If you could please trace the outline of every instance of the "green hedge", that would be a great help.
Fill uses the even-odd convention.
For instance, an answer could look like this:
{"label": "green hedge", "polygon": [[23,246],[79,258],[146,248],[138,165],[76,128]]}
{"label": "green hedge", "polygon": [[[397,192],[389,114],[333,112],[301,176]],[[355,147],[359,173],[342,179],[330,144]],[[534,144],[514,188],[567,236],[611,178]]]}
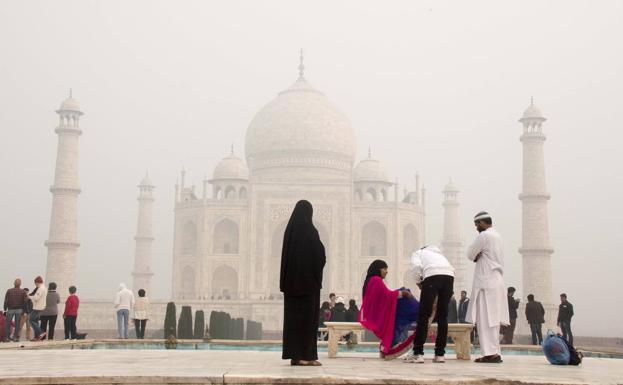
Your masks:
{"label": "green hedge", "polygon": [[204,311],[202,310],[197,310],[195,313],[194,331],[193,335],[194,339],[203,339],[205,336],[205,326]]}
{"label": "green hedge", "polygon": [[164,325],[164,338],[166,339],[171,336],[177,338],[176,317],[176,307],[174,302],[168,302],[167,305],[165,318]]}
{"label": "green hedge", "polygon": [[192,315],[192,311],[191,306],[182,306],[182,309],[180,315],[178,326],[178,338],[183,339],[193,339]]}

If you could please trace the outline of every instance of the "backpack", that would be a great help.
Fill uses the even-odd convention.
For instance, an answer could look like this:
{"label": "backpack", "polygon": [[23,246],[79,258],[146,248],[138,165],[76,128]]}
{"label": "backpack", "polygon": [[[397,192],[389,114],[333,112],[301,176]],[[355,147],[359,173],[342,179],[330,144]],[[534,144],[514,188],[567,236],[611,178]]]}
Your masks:
{"label": "backpack", "polygon": [[560,336],[556,334],[551,330],[549,330],[545,339],[542,346],[545,355],[547,359],[550,364],[557,365],[568,365],[570,362],[571,355],[568,343]]}

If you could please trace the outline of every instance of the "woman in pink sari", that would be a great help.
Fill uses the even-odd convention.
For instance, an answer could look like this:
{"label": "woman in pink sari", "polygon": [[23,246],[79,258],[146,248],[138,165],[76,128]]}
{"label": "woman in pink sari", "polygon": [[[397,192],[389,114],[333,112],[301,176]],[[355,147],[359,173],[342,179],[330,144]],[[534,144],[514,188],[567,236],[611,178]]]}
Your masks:
{"label": "woman in pink sari", "polygon": [[409,350],[415,337],[415,328],[418,317],[419,303],[408,289],[403,288],[396,290],[391,290],[384,284],[384,279],[387,274],[388,266],[383,260],[376,260],[369,266],[363,288],[363,300],[359,317],[359,322],[367,329],[373,332],[380,340],[380,356],[386,360],[395,359]]}

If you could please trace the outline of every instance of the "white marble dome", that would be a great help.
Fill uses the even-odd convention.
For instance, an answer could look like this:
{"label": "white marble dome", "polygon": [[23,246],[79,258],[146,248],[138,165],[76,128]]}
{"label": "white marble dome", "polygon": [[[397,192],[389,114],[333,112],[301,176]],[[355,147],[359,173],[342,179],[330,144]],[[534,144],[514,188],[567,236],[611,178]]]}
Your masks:
{"label": "white marble dome", "polygon": [[258,112],[251,122],[246,133],[246,155],[251,169],[294,166],[334,168],[350,174],[355,156],[355,139],[353,130],[348,120],[327,98],[324,94],[316,90],[301,76],[291,87],[283,91]]}
{"label": "white marble dome", "polygon": [[62,102],[61,107],[60,105],[59,111],[70,111],[81,112],[80,107],[77,101],[71,96],[70,96]]}
{"label": "white marble dome", "polygon": [[228,179],[232,179],[249,180],[249,172],[248,168],[246,164],[242,159],[238,157],[231,153],[230,155],[222,159],[217,165],[214,170],[213,175],[213,180]]}
{"label": "white marble dome", "polygon": [[545,119],[540,109],[532,103],[526,109],[523,114],[521,119]]}
{"label": "white marble dome", "polygon": [[357,164],[353,171],[353,178],[354,182],[379,182],[388,183],[389,179],[385,170],[383,166],[380,161],[368,157],[368,158],[361,161]]}

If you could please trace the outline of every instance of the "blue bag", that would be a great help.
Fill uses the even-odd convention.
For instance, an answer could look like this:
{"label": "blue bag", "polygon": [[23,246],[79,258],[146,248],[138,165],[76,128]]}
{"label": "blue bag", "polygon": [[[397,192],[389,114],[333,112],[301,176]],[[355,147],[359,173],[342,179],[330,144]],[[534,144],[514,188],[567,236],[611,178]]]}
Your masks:
{"label": "blue bag", "polygon": [[549,362],[554,365],[569,365],[570,359],[570,352],[566,342],[562,337],[557,335],[551,330],[549,330],[545,339],[542,346],[544,354]]}

